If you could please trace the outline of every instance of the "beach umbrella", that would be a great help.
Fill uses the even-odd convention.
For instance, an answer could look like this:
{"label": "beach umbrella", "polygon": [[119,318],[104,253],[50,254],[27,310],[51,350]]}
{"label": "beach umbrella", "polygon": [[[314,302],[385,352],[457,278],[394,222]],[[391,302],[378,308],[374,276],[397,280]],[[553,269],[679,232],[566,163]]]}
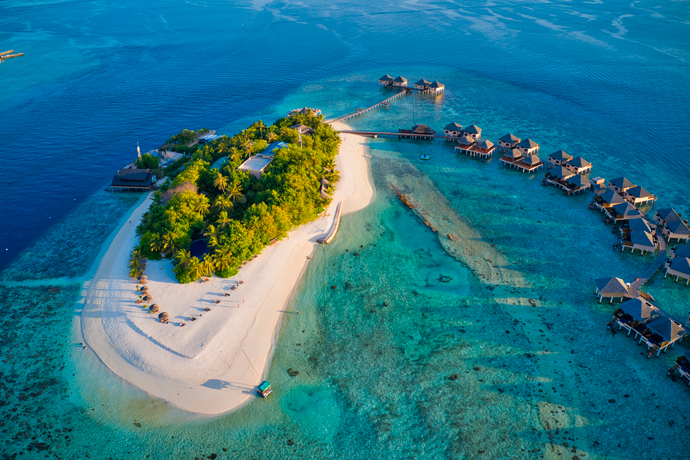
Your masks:
{"label": "beach umbrella", "polygon": [[148,303],[152,301],[153,301],[153,297],[150,295],[146,295],[143,297],[143,301]]}
{"label": "beach umbrella", "polygon": [[169,313],[165,312],[164,312],[160,314],[159,313],[158,317],[161,321],[162,322],[166,322],[168,321],[170,316]]}
{"label": "beach umbrella", "polygon": [[147,280],[147,276],[142,274],[137,278],[141,281],[143,281]]}
{"label": "beach umbrella", "polygon": [[152,304],[150,308],[151,313],[156,313],[158,312],[160,308],[159,304]]}
{"label": "beach umbrella", "polygon": [[148,286],[142,286],[142,288],[140,290],[143,292],[148,292],[149,288]]}

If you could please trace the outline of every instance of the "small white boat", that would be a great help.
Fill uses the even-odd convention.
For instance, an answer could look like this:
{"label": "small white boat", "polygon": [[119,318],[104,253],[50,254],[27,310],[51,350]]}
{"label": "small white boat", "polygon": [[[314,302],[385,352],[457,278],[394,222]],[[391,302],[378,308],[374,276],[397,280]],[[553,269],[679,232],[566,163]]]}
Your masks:
{"label": "small white boat", "polygon": [[425,154],[421,154],[423,155],[420,155],[420,159],[423,160],[429,160],[430,158],[430,156]]}

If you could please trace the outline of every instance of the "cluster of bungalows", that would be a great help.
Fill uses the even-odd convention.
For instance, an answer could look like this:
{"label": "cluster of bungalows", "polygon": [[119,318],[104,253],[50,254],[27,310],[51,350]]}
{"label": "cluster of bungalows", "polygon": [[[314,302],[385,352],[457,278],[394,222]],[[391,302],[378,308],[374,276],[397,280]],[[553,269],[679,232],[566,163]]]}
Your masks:
{"label": "cluster of bungalows", "polygon": [[680,323],[642,297],[635,297],[621,303],[615,312],[611,321],[611,326],[618,325],[619,330],[625,329],[629,337],[633,332],[635,340],[646,345],[650,357],[654,350],[657,356],[668,348],[672,348],[676,342],[681,341],[687,334],[687,329]]}
{"label": "cluster of bungalows", "polygon": [[620,227],[621,241],[620,246],[622,251],[629,248],[632,254],[637,249],[642,254],[646,252],[654,253],[659,243],[656,236],[655,225],[649,222],[645,217],[638,219],[628,220]]}
{"label": "cluster of bungalows", "polygon": [[506,165],[519,170],[524,173],[531,173],[543,167],[544,163],[538,156],[540,145],[530,139],[526,139],[522,140],[511,134],[507,134],[499,139],[499,149],[506,153],[498,160],[501,164]]}
{"label": "cluster of bungalows", "polygon": [[630,220],[643,218],[643,213],[638,210],[628,202],[618,193],[611,188],[607,188],[602,194],[595,196],[595,200],[593,206],[605,213],[607,216],[607,222],[621,223]]}
{"label": "cluster of bungalows", "polygon": [[666,269],[665,278],[669,275],[676,278],[676,282],[680,279],[686,279],[686,287],[690,282],[690,245],[684,244],[683,245],[679,245],[674,248],[671,253],[671,259],[666,262]]}
{"label": "cluster of bungalows", "polygon": [[415,83],[413,87],[408,87],[408,81],[405,77],[399,76],[394,78],[387,74],[379,78],[379,85],[386,86],[411,89],[413,88],[422,93],[440,94],[444,92],[445,88],[444,84],[443,84],[438,81],[430,82],[425,79],[422,79]]}
{"label": "cluster of bungalows", "polygon": [[620,177],[609,181],[608,187],[620,194],[625,200],[636,206],[645,204],[656,201],[656,197],[640,186],[634,184],[624,177]]}
{"label": "cluster of bungalows", "polygon": [[306,107],[290,110],[287,115],[288,118],[294,115],[302,114],[303,115],[309,115],[318,116],[322,114],[322,112],[320,109]]}
{"label": "cluster of bungalows", "polygon": [[690,230],[688,227],[688,221],[682,219],[678,213],[673,208],[667,208],[656,211],[654,218],[654,221],[661,227],[661,231],[665,238],[670,242],[674,239],[678,242],[683,241],[687,243],[690,238]]}
{"label": "cluster of bungalows", "polygon": [[586,190],[590,189],[592,184],[590,180],[583,177],[591,171],[593,165],[581,157],[573,157],[561,149],[549,155],[548,160],[552,169],[545,173],[545,177],[542,182],[546,185],[553,185],[561,189],[570,195],[579,193]]}
{"label": "cluster of bungalows", "polygon": [[455,152],[471,156],[478,156],[483,158],[487,158],[491,156],[495,149],[495,145],[490,140],[481,140],[482,129],[476,125],[471,125],[464,128],[456,122],[452,122],[444,128],[444,136],[447,140],[456,141]]}

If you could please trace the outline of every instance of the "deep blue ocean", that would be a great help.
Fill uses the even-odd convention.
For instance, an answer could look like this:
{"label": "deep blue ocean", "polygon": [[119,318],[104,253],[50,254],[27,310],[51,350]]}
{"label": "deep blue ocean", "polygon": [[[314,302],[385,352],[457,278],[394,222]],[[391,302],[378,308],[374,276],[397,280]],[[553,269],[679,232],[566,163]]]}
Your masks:
{"label": "deep blue ocean", "polygon": [[[341,2],[269,2],[165,1],[156,3],[0,0],[0,51],[13,49],[26,55],[0,63],[0,306],[0,433],[0,458],[243,458],[512,458],[607,459],[690,458],[690,388],[664,376],[689,341],[650,361],[633,341],[604,329],[614,307],[595,302],[593,278],[617,275],[629,281],[642,274],[653,258],[611,251],[617,239],[600,214],[587,208],[592,196],[566,197],[556,189],[540,186],[540,177],[455,155],[450,145],[440,142],[369,141],[377,199],[369,208],[344,218],[338,237],[315,255],[288,308],[303,314],[285,316],[269,374],[275,393],[226,416],[208,419],[177,411],[122,382],[74,342],[82,286],[107,238],[141,196],[104,192],[115,171],[134,159],[138,142],[143,151],[154,149],[179,130],[209,128],[231,135],[259,118],[268,124],[295,107],[320,107],[327,117],[346,113],[394,94],[376,83],[384,73],[445,83],[444,96],[413,95],[350,122],[353,129],[400,129],[424,122],[439,132],[449,122],[479,125],[493,142],[508,132],[540,142],[542,158],[560,148],[593,162],[593,174],[610,179],[623,175],[660,197],[653,210],[670,206],[688,217],[690,102],[690,2],[684,1]],[[396,199],[402,189],[430,213],[441,212],[484,249],[487,263],[511,270],[504,292],[487,285],[482,270],[457,254]],[[657,274],[646,286],[661,308],[683,321],[690,313],[690,288]],[[537,306],[525,311],[516,299],[533,299]],[[301,370],[297,378],[288,377],[287,367]]]}

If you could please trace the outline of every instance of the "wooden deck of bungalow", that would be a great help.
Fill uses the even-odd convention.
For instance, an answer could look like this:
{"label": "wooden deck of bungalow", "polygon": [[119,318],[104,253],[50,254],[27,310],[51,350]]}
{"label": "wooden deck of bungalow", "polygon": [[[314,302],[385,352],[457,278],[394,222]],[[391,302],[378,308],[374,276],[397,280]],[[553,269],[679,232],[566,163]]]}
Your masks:
{"label": "wooden deck of bungalow", "polygon": [[589,185],[586,187],[570,187],[566,181],[562,181],[545,177],[541,182],[545,185],[553,185],[561,189],[569,195],[577,194],[587,190],[592,187]]}
{"label": "wooden deck of bungalow", "polygon": [[545,162],[541,161],[534,165],[530,165],[522,161],[522,158],[516,159],[512,159],[503,157],[498,160],[512,168],[515,168],[519,170],[524,173],[531,173],[543,167]]}
{"label": "wooden deck of bungalow", "polygon": [[[474,157],[489,158],[493,153],[496,149],[496,146],[489,149],[480,148],[476,143],[469,146],[461,146],[459,145],[455,146],[455,151],[460,153]],[[448,136],[443,137],[449,140],[454,140],[458,138],[452,138]]]}

